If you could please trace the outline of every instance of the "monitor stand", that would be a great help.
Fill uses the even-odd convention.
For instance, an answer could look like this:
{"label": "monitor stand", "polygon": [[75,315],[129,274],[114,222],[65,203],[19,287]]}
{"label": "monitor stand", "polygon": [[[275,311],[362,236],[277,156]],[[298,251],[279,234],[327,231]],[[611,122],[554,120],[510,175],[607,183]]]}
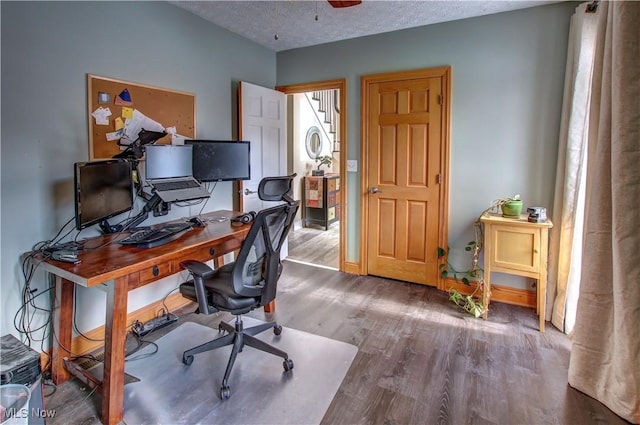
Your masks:
{"label": "monitor stand", "polygon": [[159,207],[163,202],[161,198],[156,194],[154,193],[152,197],[148,200],[140,213],[121,224],[113,226],[109,224],[107,220],[103,220],[99,225],[104,235],[105,234],[110,234],[124,231],[136,226],[148,218],[149,212],[153,211]]}
{"label": "monitor stand", "polygon": [[99,226],[103,234],[107,234],[116,233],[120,231],[121,225],[117,225],[113,226],[114,225],[109,224],[108,220],[105,219],[99,223]]}

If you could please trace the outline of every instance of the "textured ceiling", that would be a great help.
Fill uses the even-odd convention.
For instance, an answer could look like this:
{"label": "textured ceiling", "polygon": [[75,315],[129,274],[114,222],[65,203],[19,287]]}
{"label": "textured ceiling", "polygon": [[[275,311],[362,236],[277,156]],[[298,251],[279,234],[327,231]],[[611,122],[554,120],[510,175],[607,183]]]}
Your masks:
{"label": "textured ceiling", "polygon": [[497,1],[463,0],[381,1],[364,0],[360,5],[338,9],[332,7],[324,0],[312,1],[169,1],[173,4],[266,47],[276,52],[291,49],[442,22],[509,11],[559,2],[557,1],[521,0],[503,0]]}

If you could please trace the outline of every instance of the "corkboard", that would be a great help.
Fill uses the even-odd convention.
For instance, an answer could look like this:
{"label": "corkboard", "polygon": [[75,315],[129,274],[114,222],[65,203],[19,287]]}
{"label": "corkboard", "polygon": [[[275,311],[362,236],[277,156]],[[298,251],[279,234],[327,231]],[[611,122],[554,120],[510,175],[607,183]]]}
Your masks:
{"label": "corkboard", "polygon": [[[122,151],[116,140],[107,140],[107,134],[116,132],[116,118],[120,117],[123,123],[126,119],[122,117],[123,106],[115,103],[118,96],[125,88],[130,93],[131,105],[124,106],[136,110],[165,127],[175,127],[177,134],[190,138],[195,138],[196,113],[195,108],[195,94],[97,76],[88,74],[87,84],[88,88],[89,148],[89,160],[107,159]],[[106,125],[98,125],[92,113],[101,107],[110,109],[111,114]],[[171,143],[171,134],[160,139],[157,143]],[[100,93],[105,93],[108,98],[108,102],[102,103],[98,99]]]}

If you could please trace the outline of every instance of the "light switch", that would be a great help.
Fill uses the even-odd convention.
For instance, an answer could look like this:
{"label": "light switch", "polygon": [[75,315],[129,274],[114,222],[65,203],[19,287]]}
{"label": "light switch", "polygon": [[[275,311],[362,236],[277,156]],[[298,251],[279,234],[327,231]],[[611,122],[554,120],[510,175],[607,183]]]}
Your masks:
{"label": "light switch", "polygon": [[358,170],[358,161],[356,160],[347,160],[347,172],[357,172]]}

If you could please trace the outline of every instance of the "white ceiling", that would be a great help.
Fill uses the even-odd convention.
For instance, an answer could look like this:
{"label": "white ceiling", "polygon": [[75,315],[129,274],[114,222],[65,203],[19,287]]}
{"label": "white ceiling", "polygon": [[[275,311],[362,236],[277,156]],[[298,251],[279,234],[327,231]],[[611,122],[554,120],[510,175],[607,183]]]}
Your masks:
{"label": "white ceiling", "polygon": [[381,1],[365,0],[359,5],[351,7],[338,9],[331,7],[325,0],[253,1],[211,1],[169,1],[173,4],[270,49],[275,52],[303,47],[431,24],[468,18],[555,3],[560,1],[520,0],[500,0],[496,1],[464,0]]}

